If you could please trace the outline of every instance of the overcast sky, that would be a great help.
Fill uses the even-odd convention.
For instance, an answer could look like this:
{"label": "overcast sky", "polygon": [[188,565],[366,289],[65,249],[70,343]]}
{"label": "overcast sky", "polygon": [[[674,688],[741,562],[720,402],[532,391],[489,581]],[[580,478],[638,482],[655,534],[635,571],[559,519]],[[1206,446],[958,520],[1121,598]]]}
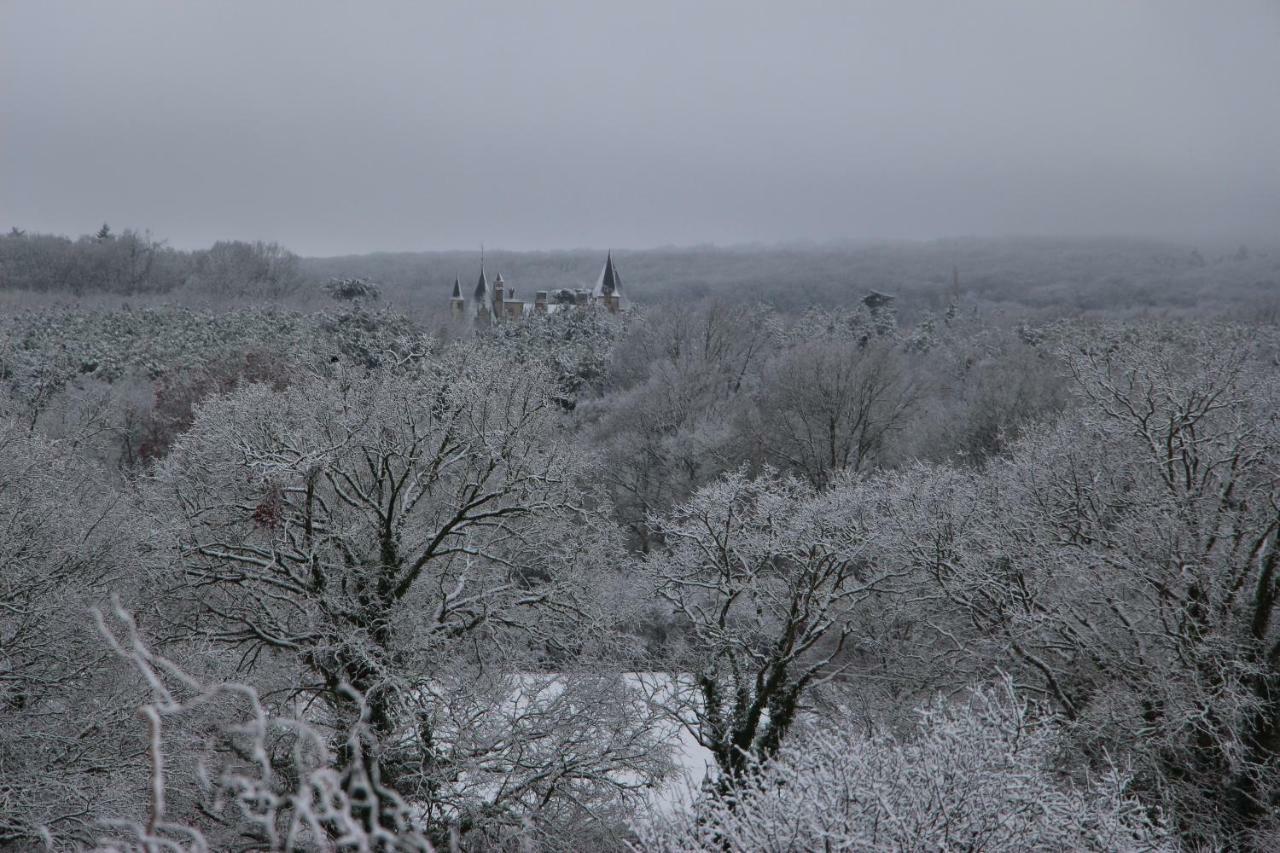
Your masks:
{"label": "overcast sky", "polygon": [[0,225],[80,235],[103,222],[146,229],[182,248],[231,237],[276,240],[304,254],[489,246],[515,249],[1006,234],[1123,234],[1254,241],[1280,236],[1280,0],[989,2],[658,2],[307,2],[158,0],[0,0]]}

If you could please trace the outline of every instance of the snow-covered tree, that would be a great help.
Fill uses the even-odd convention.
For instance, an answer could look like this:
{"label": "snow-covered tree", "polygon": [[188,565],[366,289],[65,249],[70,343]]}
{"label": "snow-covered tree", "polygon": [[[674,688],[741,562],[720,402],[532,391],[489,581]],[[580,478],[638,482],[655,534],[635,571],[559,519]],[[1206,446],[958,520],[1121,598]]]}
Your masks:
{"label": "snow-covered tree", "polygon": [[114,589],[127,597],[144,585],[140,557],[147,540],[135,503],[108,483],[106,475],[76,457],[72,448],[31,435],[26,426],[0,421],[0,849],[35,849],[43,840],[58,850],[85,843],[102,809],[131,807],[140,788],[132,759],[140,754],[142,742],[127,724],[140,693],[93,631],[86,610]]}
{"label": "snow-covered tree", "polygon": [[[157,511],[177,516],[182,571],[199,614],[186,619],[187,632],[241,652],[243,665],[264,673],[283,665],[282,697],[314,704],[316,720],[338,732],[348,730],[354,715],[367,714],[366,737],[338,751],[340,768],[366,767],[376,782],[413,805],[431,834],[518,824],[627,799],[661,768],[662,751],[650,748],[639,705],[622,701],[621,676],[607,676],[589,663],[607,641],[593,596],[592,575],[617,564],[616,543],[602,508],[579,487],[585,459],[562,436],[553,378],[534,364],[514,370],[485,345],[468,345],[396,368],[312,378],[280,391],[254,385],[205,405],[157,474]],[[361,817],[371,829],[383,816],[368,812]]]}
{"label": "snow-covered tree", "polygon": [[517,322],[501,323],[488,332],[501,356],[509,365],[539,364],[550,370],[557,387],[556,401],[567,410],[573,410],[581,400],[588,399],[598,394],[606,381],[615,343],[626,321],[626,315],[620,316],[602,311],[561,310],[548,314],[535,314]]}
{"label": "snow-covered tree", "polygon": [[862,471],[881,462],[891,435],[901,428],[916,399],[917,390],[900,346],[891,339],[860,340],[848,333],[798,343],[777,356],[766,365],[750,427],[763,457],[772,464],[804,476],[821,487],[843,470]]}
{"label": "snow-covered tree", "polygon": [[655,311],[641,316],[618,345],[613,370],[614,393],[582,413],[606,459],[600,471],[612,497],[616,512],[641,550],[648,550],[654,538],[647,521],[652,513],[662,513],[745,458],[745,449],[736,429],[737,413],[777,333],[769,310],[739,303],[710,303],[685,311]]}
{"label": "snow-covered tree", "polygon": [[868,530],[860,523],[858,504],[847,501],[849,489],[834,489],[819,494],[802,481],[767,470],[755,479],[737,471],[700,490],[691,500],[652,522],[666,545],[643,558],[642,567],[658,595],[670,608],[675,638],[669,664],[679,675],[667,703],[683,718],[717,762],[721,787],[732,787],[754,763],[770,759],[798,719],[805,696],[840,672],[842,654],[863,619],[859,607],[877,595],[890,595],[895,577],[862,559]]}
{"label": "snow-covered tree", "polygon": [[1052,720],[1037,720],[1005,689],[974,690],[967,700],[952,704],[939,700],[920,708],[915,731],[905,736],[859,733],[857,725],[837,720],[798,734],[767,765],[750,767],[752,772],[733,790],[708,792],[691,811],[668,813],[642,826],[637,850],[683,853],[726,850],[771,853],[802,850],[854,851],[927,850],[1171,851],[1178,848],[1166,831],[1126,789],[1127,777],[1113,768],[1080,785],[1056,774],[1052,763],[1063,742]]}
{"label": "snow-covered tree", "polygon": [[[380,785],[363,764],[339,770],[332,739],[301,718],[274,716],[253,686],[237,682],[203,682],[148,646],[130,613],[117,602],[109,612],[93,608],[96,624],[108,647],[137,672],[150,693],[138,708],[138,724],[145,727],[146,795],[136,808],[104,812],[93,829],[98,850],[194,853],[244,846],[273,853],[315,850],[384,850],[429,853],[434,847],[413,824],[410,806]],[[335,739],[357,758],[368,720],[357,714],[350,729]],[[201,828],[183,808],[194,787],[203,814],[214,819],[218,835]],[[373,801],[387,818],[383,825],[369,826],[358,816]],[[201,735],[192,739],[189,730],[196,729]]]}
{"label": "snow-covered tree", "polygon": [[1253,329],[1154,326],[1102,331],[1066,354],[1075,376],[1080,406],[1056,425],[1035,431],[1016,444],[1010,457],[969,476],[939,470],[937,488],[905,490],[882,514],[895,533],[898,555],[877,555],[888,565],[911,566],[930,576],[970,624],[964,651],[940,650],[954,657],[991,661],[1014,671],[1020,688],[1053,702],[1072,730],[1078,758],[1096,763],[1116,754],[1132,758],[1136,791],[1151,803],[1164,804],[1190,838],[1214,844],[1248,844],[1275,831],[1272,818],[1280,793],[1280,630],[1275,609],[1280,590],[1280,380],[1274,368],[1275,341]]}

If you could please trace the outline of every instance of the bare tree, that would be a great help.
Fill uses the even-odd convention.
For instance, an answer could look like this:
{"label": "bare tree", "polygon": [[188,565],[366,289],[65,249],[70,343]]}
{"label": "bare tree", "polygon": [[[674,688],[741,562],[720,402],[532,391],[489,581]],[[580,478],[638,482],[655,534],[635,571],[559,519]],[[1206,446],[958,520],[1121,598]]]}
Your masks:
{"label": "bare tree", "polygon": [[[326,737],[301,719],[272,717],[254,687],[237,682],[204,683],[147,645],[131,615],[116,602],[109,615],[94,607],[93,614],[99,631],[113,651],[139,674],[150,690],[150,701],[141,705],[138,716],[145,722],[148,777],[145,816],[125,813],[102,817],[97,841],[101,849],[116,851],[199,853],[233,845],[282,853],[318,849],[431,853],[432,845],[413,827],[409,805],[392,795],[379,811],[396,818],[391,826],[367,827],[356,815],[388,795],[364,766],[350,767],[340,773]],[[211,837],[171,807],[179,761],[194,757],[203,812],[223,817],[230,830],[226,835]],[[177,734],[190,719],[203,716],[204,735],[194,756],[190,756],[190,739]],[[360,714],[345,737],[355,755],[368,719]],[[348,687],[352,701],[361,705],[361,697]]]}
{"label": "bare tree", "polygon": [[800,473],[820,488],[841,470],[861,471],[880,461],[889,436],[901,426],[915,401],[916,390],[898,345],[890,340],[871,339],[863,341],[842,336],[802,343],[776,357],[766,368],[756,403],[752,427],[765,459],[785,469]]}
{"label": "bare tree", "polygon": [[734,457],[744,457],[732,424],[775,338],[774,319],[767,309],[735,303],[709,303],[681,312],[653,312],[642,317],[616,349],[613,376],[617,387],[612,395],[585,411],[607,460],[600,470],[609,488],[620,521],[627,526],[640,550],[647,550],[653,545],[648,516],[663,512],[734,465]]}
{"label": "bare tree", "polygon": [[299,259],[294,253],[274,242],[219,241],[206,251],[200,252],[195,256],[194,283],[205,293],[277,299],[287,296],[298,289],[303,279],[299,266]]}
{"label": "bare tree", "polygon": [[1270,356],[1275,344],[1251,329],[1156,327],[1105,331],[1068,354],[1082,407],[1056,427],[1037,431],[1018,443],[1011,457],[972,477],[939,472],[949,482],[925,502],[900,501],[885,514],[894,519],[902,555],[929,573],[972,623],[972,644],[966,654],[1002,661],[1016,672],[1020,686],[1053,702],[1072,727],[1081,756],[1096,762],[1116,753],[1133,757],[1136,790],[1152,803],[1168,806],[1189,838],[1203,843],[1269,846],[1280,783],[1280,633],[1275,614],[1280,568],[1280,388]]}
{"label": "bare tree", "polygon": [[859,625],[859,606],[878,593],[889,593],[893,575],[878,572],[861,559],[866,533],[843,489],[817,495],[801,481],[767,471],[755,480],[738,471],[699,491],[692,500],[653,522],[666,542],[665,550],[648,555],[642,562],[658,594],[670,607],[683,645],[673,654],[674,686],[671,703],[688,719],[698,740],[716,757],[722,787],[732,787],[754,763],[768,760],[779,749],[801,710],[806,694],[838,674],[840,656]]}
{"label": "bare tree", "polygon": [[[552,773],[568,752],[534,747],[553,735],[485,738],[451,722],[463,710],[553,728],[580,691],[565,663],[600,652],[605,634],[593,615],[588,572],[613,563],[615,543],[576,481],[583,463],[559,434],[552,379],[531,365],[516,371],[480,347],[455,347],[429,359],[369,374],[308,380],[278,392],[256,385],[200,408],[192,431],[179,440],[157,476],[158,496],[179,515],[183,571],[202,611],[200,634],[239,651],[247,668],[286,661],[298,674],[284,679],[282,696],[319,703],[318,718],[343,731],[357,712],[346,687],[363,697],[367,737],[339,747],[339,767],[367,767],[376,784],[415,804],[436,833],[506,820],[531,820],[580,784],[597,783],[619,798],[642,786],[660,763],[661,754],[636,747],[638,735],[624,725],[629,704],[595,702],[595,710],[624,716],[589,733],[596,739],[569,773]],[[511,704],[524,691],[523,673],[555,670],[562,684],[542,701]],[[489,785],[479,779],[509,765],[511,781]],[[361,817],[369,828],[384,824],[384,816],[370,810]],[[521,767],[530,777],[517,787]]]}
{"label": "bare tree", "polygon": [[32,848],[42,840],[59,848],[85,842],[101,808],[130,808],[139,780],[130,762],[143,746],[125,724],[140,693],[86,625],[86,608],[114,588],[127,596],[144,585],[139,556],[146,539],[135,503],[107,484],[105,474],[77,459],[68,447],[48,441],[11,422],[0,422],[0,847]]}

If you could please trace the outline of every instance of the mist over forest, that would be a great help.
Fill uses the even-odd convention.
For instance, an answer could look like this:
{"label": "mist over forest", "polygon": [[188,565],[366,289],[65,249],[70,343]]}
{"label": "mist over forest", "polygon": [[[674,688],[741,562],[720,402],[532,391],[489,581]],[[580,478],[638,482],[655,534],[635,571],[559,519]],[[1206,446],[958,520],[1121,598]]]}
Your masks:
{"label": "mist over forest", "polygon": [[[1280,273],[1280,248],[1242,243],[1193,244],[1130,238],[1009,237],[831,244],[667,247],[614,252],[629,272],[628,298],[640,306],[730,299],[765,302],[783,314],[850,303],[875,290],[896,296],[898,312],[913,321],[962,297],[974,310],[1020,317],[1089,316],[1208,316],[1244,319],[1275,311]],[[208,249],[179,252],[145,230],[124,229],[118,241],[29,234],[15,226],[0,244],[0,280],[7,291],[31,291],[30,305],[105,295],[132,297],[132,304],[235,305],[236,299],[315,308],[327,281],[336,278],[364,278],[378,283],[386,302],[423,319],[445,311],[453,278],[475,279],[482,251],[380,253],[326,257],[300,257],[280,245],[254,241],[223,241]],[[485,256],[491,273],[502,273],[522,294],[557,287],[589,287],[595,283],[605,250],[510,251],[490,248]]]}
{"label": "mist over forest", "polygon": [[1272,0],[752,2],[737,0],[378,2],[247,0],[6,0],[0,4],[0,363],[0,853],[794,853],[1280,851],[1280,109],[1280,7]]}
{"label": "mist over forest", "polygon": [[1220,250],[1142,240],[1017,238],[780,247],[651,249],[600,251],[403,253],[303,259],[275,243],[231,241],[179,252],[147,232],[104,226],[77,239],[12,230],[0,239],[4,669],[0,846],[66,849],[892,849],[967,843],[986,849],[1174,850],[1210,844],[1270,849],[1278,776],[1280,540],[1280,252],[1259,246]]}

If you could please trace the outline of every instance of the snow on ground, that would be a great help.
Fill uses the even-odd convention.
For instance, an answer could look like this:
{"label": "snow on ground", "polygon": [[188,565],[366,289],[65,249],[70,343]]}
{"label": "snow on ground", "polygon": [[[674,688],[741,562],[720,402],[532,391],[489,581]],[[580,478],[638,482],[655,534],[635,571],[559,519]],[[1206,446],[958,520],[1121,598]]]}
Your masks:
{"label": "snow on ground", "polygon": [[[691,718],[687,713],[682,715],[683,723],[674,718],[664,719],[658,726],[671,748],[671,757],[675,770],[672,776],[652,792],[649,798],[649,807],[656,813],[669,814],[678,808],[689,808],[714,765],[714,757],[706,747],[699,743],[692,730]],[[628,673],[625,677],[628,684],[649,701],[674,706],[678,703],[672,702],[676,677],[669,673]]]}

